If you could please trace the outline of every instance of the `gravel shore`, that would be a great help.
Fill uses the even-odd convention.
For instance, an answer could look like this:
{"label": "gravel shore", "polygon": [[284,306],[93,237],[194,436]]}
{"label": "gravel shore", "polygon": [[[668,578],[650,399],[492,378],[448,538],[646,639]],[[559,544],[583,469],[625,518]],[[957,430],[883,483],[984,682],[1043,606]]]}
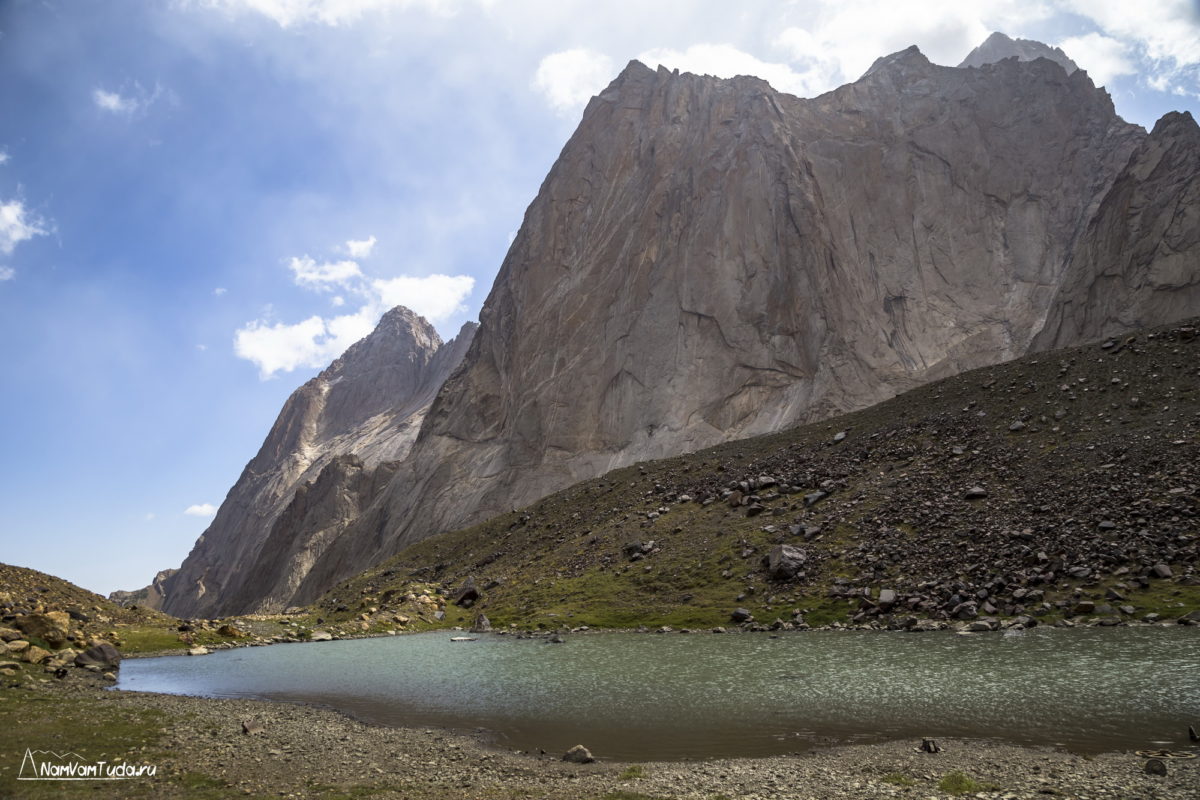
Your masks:
{"label": "gravel shore", "polygon": [[[977,782],[964,796],[996,798],[1196,798],[1200,792],[1200,760],[1167,760],[1167,776],[1145,774],[1145,759],[1131,752],[1081,756],[1045,748],[1028,748],[978,741],[942,740],[940,754],[921,753],[917,740],[824,748],[796,756],[683,762],[569,764],[555,754],[536,756],[495,749],[476,737],[428,728],[402,729],[373,727],[326,709],[263,701],[212,699],[112,691],[101,678],[79,671],[66,680],[34,684],[29,690],[58,709],[84,709],[81,724],[104,725],[107,718],[126,711],[155,711],[166,721],[153,753],[159,774],[140,782],[91,783],[86,797],[154,796],[157,787],[175,796],[177,787],[201,791],[198,796],[432,798],[696,798],[763,798],[936,798],[956,796],[938,787],[947,774],[960,772]],[[243,733],[243,721],[261,727],[261,732]]]}

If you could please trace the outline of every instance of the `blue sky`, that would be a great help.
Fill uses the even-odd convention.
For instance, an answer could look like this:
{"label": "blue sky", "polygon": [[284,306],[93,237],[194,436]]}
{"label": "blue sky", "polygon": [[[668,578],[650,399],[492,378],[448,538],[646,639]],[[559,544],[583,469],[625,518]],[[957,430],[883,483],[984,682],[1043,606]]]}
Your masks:
{"label": "blue sky", "polygon": [[961,0],[804,2],[506,2],[474,0],[0,0],[0,417],[2,425],[0,560],[54,573],[101,593],[145,585],[159,568],[178,566],[269,428],[287,395],[370,327],[388,306],[401,302],[429,316],[446,339],[477,314],[522,215],[590,98],[632,58],[722,76],[755,73],[782,90],[808,97],[857,78],[875,58],[916,43],[934,62],[955,65],[992,30],[1058,44],[1112,94],[1119,114],[1146,127],[1169,109],[1200,111],[1200,6],[1193,0],[1143,0],[1132,14],[1125,0],[969,3]]}

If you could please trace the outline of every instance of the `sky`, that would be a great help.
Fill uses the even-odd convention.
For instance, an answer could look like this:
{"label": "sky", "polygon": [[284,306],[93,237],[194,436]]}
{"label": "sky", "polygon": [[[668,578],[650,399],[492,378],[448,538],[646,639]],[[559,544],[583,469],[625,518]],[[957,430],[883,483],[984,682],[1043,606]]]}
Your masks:
{"label": "sky", "polygon": [[289,393],[370,330],[384,310],[401,303],[428,317],[446,340],[477,315],[529,202],[581,116],[582,108],[632,59],[719,77],[755,74],[782,91],[810,97],[857,79],[877,57],[917,44],[933,62],[954,66],[993,30],[1058,45],[1112,95],[1118,114],[1147,128],[1170,109],[1200,114],[1200,2],[1196,0],[1065,0],[1058,2],[939,0],[812,0],[807,2],[484,0],[0,0],[0,560],[52,573],[100,593],[145,586],[159,569],[178,566],[260,444]]}

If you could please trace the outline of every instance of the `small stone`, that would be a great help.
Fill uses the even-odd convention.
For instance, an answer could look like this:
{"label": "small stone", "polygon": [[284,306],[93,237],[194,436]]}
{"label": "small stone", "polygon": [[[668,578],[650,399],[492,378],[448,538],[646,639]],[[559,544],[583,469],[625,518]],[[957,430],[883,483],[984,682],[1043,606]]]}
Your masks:
{"label": "small stone", "polygon": [[988,492],[982,487],[978,486],[974,486],[967,489],[964,496],[966,500],[982,499],[988,497]]}
{"label": "small stone", "polygon": [[935,739],[926,737],[922,739],[921,751],[928,753],[938,753],[942,751]]}
{"label": "small stone", "polygon": [[1025,423],[1019,420],[1017,420],[1010,424],[1008,428],[1009,432],[1018,432],[1023,430],[1027,427]]}
{"label": "small stone", "polygon": [[265,728],[258,722],[253,720],[246,720],[242,722],[242,732],[246,735],[252,735],[265,732]]}
{"label": "small stone", "polygon": [[848,433],[846,431],[839,431],[833,438],[834,443],[844,441]]}
{"label": "small stone", "polygon": [[570,763],[585,764],[594,762],[595,759],[587,748],[582,745],[576,745],[569,750],[563,755],[562,760]]}
{"label": "small stone", "polygon": [[1173,572],[1168,565],[1160,563],[1155,565],[1151,568],[1151,575],[1156,578],[1165,579],[1173,577]]}
{"label": "small stone", "polygon": [[1152,775],[1167,776],[1167,769],[1165,761],[1157,758],[1149,758],[1144,765],[1144,773]]}

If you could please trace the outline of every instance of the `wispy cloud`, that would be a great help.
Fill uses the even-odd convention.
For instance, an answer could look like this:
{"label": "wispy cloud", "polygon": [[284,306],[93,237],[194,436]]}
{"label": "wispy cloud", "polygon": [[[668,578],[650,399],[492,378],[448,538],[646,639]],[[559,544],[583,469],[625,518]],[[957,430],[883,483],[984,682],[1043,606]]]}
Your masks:
{"label": "wispy cloud", "polygon": [[46,223],[28,212],[23,203],[17,200],[0,203],[0,254],[10,255],[19,243],[47,233],[47,229],[43,227]]}
{"label": "wispy cloud", "polygon": [[210,517],[215,515],[217,511],[217,507],[210,503],[193,504],[186,508],[183,513],[186,515],[200,517]]}
{"label": "wispy cloud", "polygon": [[328,291],[336,287],[345,287],[355,280],[362,277],[362,273],[357,263],[349,260],[319,263],[306,255],[302,257],[290,258],[289,265],[297,285],[319,291]]}
{"label": "wispy cloud", "polygon": [[95,105],[102,110],[119,114],[128,114],[137,110],[140,104],[136,99],[124,96],[116,92],[110,92],[100,88],[95,88],[92,94],[92,98]]}
{"label": "wispy cloud", "polygon": [[[339,288],[360,299],[361,303],[356,311],[329,317],[314,315],[295,323],[274,320],[270,308],[264,317],[248,323],[234,333],[234,351],[237,356],[256,364],[263,380],[301,368],[317,368],[325,366],[354,343],[370,333],[384,312],[397,305],[404,305],[435,324],[467,309],[463,303],[475,286],[475,278],[463,275],[398,276],[390,278],[368,278],[355,261],[318,262],[308,256],[290,258],[288,264],[296,285],[321,292]],[[330,300],[337,309],[346,305],[346,297],[339,293]],[[372,248],[376,239],[371,236],[367,241]],[[364,243],[351,240],[347,245]]]}
{"label": "wispy cloud", "polygon": [[347,250],[350,256],[354,258],[366,258],[370,256],[377,241],[375,236],[371,235],[366,240],[348,240],[346,243]]}
{"label": "wispy cloud", "polygon": [[208,5],[224,9],[230,12],[254,12],[270,18],[283,28],[304,24],[319,24],[338,26],[356,22],[369,13],[412,7],[423,7],[431,11],[443,14],[450,14],[464,4],[455,0],[202,0]]}
{"label": "wispy cloud", "polygon": [[5,266],[0,266],[0,282],[8,281],[15,278],[16,272],[13,268]]}

